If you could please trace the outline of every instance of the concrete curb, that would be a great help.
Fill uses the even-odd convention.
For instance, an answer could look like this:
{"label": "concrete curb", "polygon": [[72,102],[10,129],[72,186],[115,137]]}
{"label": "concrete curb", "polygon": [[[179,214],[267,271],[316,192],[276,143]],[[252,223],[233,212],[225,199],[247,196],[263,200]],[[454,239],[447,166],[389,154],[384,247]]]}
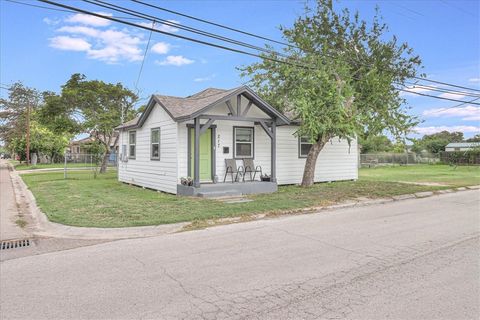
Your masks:
{"label": "concrete curb", "polygon": [[[33,195],[19,175],[16,170],[9,170],[13,184],[17,203],[24,201],[31,214],[34,224],[32,231],[34,235],[38,236],[79,239],[102,240],[115,240],[133,238],[139,238],[156,236],[175,233],[186,230],[185,228],[191,225],[193,222],[187,222],[165,225],[135,227],[113,228],[78,227],[63,225],[49,221],[47,217],[39,208]],[[216,219],[206,220],[206,224],[210,226],[266,219],[274,217],[303,214],[310,214],[328,210],[332,210],[382,204],[390,202],[429,197],[461,191],[480,190],[480,185],[441,190],[433,192],[420,192],[413,194],[408,194],[376,199],[361,198],[357,200],[350,200],[346,202],[325,206],[312,207],[289,210],[280,212],[262,213],[248,216],[248,219],[244,220],[241,216]]]}
{"label": "concrete curb", "polygon": [[39,208],[33,195],[19,175],[16,170],[11,170],[10,175],[13,183],[14,191],[17,203],[25,202],[34,224],[31,228],[33,236],[80,239],[103,240],[112,240],[134,238],[149,237],[167,234],[176,233],[190,222],[153,226],[130,227],[120,228],[109,228],[81,227],[69,226],[56,223],[49,221],[46,215]]}

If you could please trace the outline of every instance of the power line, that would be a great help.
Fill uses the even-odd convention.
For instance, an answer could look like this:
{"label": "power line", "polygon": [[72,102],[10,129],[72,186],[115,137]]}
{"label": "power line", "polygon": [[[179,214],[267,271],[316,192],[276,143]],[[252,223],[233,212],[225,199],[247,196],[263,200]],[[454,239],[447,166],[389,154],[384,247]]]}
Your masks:
{"label": "power line", "polygon": [[[11,0],[4,0],[11,3],[13,3],[28,6],[37,8],[55,11],[62,12],[73,13],[77,13],[76,11],[70,10],[53,8],[44,6],[27,3],[19,1]],[[128,17],[117,17],[120,18],[134,20],[138,20],[140,19]]]}
{"label": "power line", "polygon": [[[280,56],[290,58],[282,54],[273,50],[269,50],[243,42],[229,38],[221,36],[195,28],[179,24],[166,20],[154,16],[130,9],[105,2],[100,0],[93,0],[94,2],[90,0],[82,0],[102,7],[112,9],[124,13],[133,15],[139,17],[157,20],[165,24],[195,33],[232,43],[265,52],[270,53],[274,53]],[[429,87],[433,91],[445,92],[455,94],[463,95],[478,96],[472,93],[460,92],[432,87]],[[428,87],[427,84],[422,86]]]}
{"label": "power line", "polygon": [[[122,20],[112,17],[103,15],[78,8],[62,4],[47,0],[37,0],[39,1],[64,8],[91,15],[101,18],[109,20],[139,28],[174,37],[198,43],[217,48],[229,51],[247,55],[275,62],[282,63],[303,68],[314,69],[313,67],[302,65],[281,60],[258,54],[224,46],[205,41],[200,40],[180,35],[174,34],[167,32]],[[401,89],[397,90],[408,92],[414,94],[445,100],[455,101],[460,102],[465,102],[465,101],[428,95],[412,91]],[[413,77],[418,79],[423,80],[449,85],[449,84],[443,82],[431,80],[423,78],[417,77]],[[457,87],[466,88],[466,87],[457,86]]]}
{"label": "power line", "polygon": [[451,93],[451,94],[467,96],[476,97],[480,97],[480,94],[473,93],[462,91],[457,91],[441,88],[426,85],[414,83],[406,81],[404,82],[413,86],[411,87],[407,87],[407,89],[411,89],[418,88],[426,89],[430,91],[434,91],[446,93]]}
{"label": "power line", "polygon": [[[464,103],[472,103],[468,101],[459,100],[457,99],[447,98],[443,97],[435,96],[430,95],[417,92],[407,90],[399,88],[397,88],[397,90],[406,92],[423,96],[439,99],[452,101]],[[473,103],[471,104],[480,105],[480,103]]]}
{"label": "power line", "polygon": [[469,101],[464,102],[450,107],[445,108],[441,108],[438,110],[431,112],[431,114],[436,113],[442,112],[448,110],[463,106],[463,105],[468,104],[474,102],[478,100],[480,100],[480,96],[479,98],[473,99]]}
{"label": "power line", "polygon": [[99,0],[82,0],[85,2],[89,3],[105,8],[128,14],[150,20],[160,22],[165,25],[183,30],[208,37],[227,42],[237,45],[242,46],[260,51],[267,53],[275,53],[286,58],[290,58],[287,55],[254,45],[227,37],[212,33],[185,25],[180,24],[137,11]]}
{"label": "power line", "polygon": [[478,89],[471,88],[463,86],[456,85],[444,82],[433,80],[425,78],[419,77],[414,76],[413,78],[424,81],[426,81],[430,82],[444,85],[468,90],[480,92],[480,90]]}
{"label": "power line", "polygon": [[[148,40],[144,53],[141,65],[137,79],[135,84],[135,88],[137,91],[138,93],[138,84],[141,76],[148,51],[149,46],[151,41],[152,33],[154,32],[150,31]],[[153,29],[155,25],[155,21],[152,21],[152,29]]]}
{"label": "power line", "polygon": [[280,63],[284,63],[289,65],[302,67],[311,69],[311,67],[299,65],[297,64],[284,61],[254,53],[245,51],[239,49],[227,47],[222,45],[216,44],[209,42],[171,33],[137,24],[112,17],[103,15],[74,7],[58,3],[48,0],[38,0],[38,1],[52,5],[76,11],[82,13],[113,21],[123,24],[127,25],[162,34],[201,44],[225,50],[256,57],[267,60]]}
{"label": "power line", "polygon": [[151,4],[136,0],[131,0],[131,1],[150,7],[177,15],[181,16],[215,26],[232,31],[246,35],[264,40],[279,44],[286,46],[297,48],[296,46],[283,42],[262,36],[258,35],[245,31],[234,28],[221,24],[199,18],[183,13]]}

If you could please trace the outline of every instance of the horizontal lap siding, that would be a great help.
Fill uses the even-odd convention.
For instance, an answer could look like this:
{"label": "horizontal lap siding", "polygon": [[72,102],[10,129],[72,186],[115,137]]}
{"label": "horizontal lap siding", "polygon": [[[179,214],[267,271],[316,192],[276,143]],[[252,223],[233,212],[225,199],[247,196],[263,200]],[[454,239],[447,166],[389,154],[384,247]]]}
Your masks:
{"label": "horizontal lap siding", "polygon": [[[223,181],[226,169],[225,164],[225,159],[233,159],[233,126],[248,127],[254,127],[254,162],[256,166],[260,165],[264,173],[270,173],[270,139],[259,125],[254,126],[253,122],[233,121],[227,121],[220,120],[213,122],[216,127],[215,146],[214,144],[216,159],[216,174],[220,182]],[[178,127],[178,146],[179,150],[178,167],[179,178],[188,176],[188,137],[187,124],[181,123]],[[229,147],[229,154],[223,154],[223,147]],[[237,160],[237,166],[243,166],[243,160]],[[206,121],[202,120],[202,124]]]}
{"label": "horizontal lap siding", "polygon": [[[136,149],[136,159],[128,159],[128,162],[120,162],[119,167],[119,180],[125,182],[166,192],[172,193],[176,193],[177,177],[177,123],[173,121],[167,113],[160,106],[156,105],[147,119],[141,128],[136,129],[137,134]],[[160,160],[150,160],[150,139],[151,129],[160,127]],[[123,144],[127,145],[128,151],[128,132],[123,133]]]}
{"label": "horizontal lap siding", "polygon": [[[357,158],[357,146],[356,141],[352,141],[350,147],[345,139],[340,142],[338,138],[333,138],[331,142],[327,143],[319,155],[316,165],[315,176],[315,182],[358,179]],[[279,184],[299,184],[302,179],[306,158],[298,158],[298,138],[293,135],[297,128],[293,126],[282,126],[277,129],[277,179]]]}

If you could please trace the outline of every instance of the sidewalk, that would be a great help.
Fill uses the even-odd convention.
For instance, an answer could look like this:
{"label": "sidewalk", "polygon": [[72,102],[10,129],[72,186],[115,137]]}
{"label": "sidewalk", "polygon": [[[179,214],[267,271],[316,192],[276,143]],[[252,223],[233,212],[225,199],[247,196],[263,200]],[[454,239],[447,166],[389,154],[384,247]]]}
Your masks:
{"label": "sidewalk", "polygon": [[4,160],[0,160],[0,240],[4,240],[19,239],[27,237],[28,233],[16,224],[15,221],[20,218],[20,212],[19,212],[12,182],[10,177],[8,163]]}

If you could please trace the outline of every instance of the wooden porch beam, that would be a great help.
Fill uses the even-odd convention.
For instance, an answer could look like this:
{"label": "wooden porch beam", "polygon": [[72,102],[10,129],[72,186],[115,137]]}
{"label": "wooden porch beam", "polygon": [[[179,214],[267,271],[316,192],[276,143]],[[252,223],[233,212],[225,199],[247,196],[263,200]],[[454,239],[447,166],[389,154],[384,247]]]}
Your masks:
{"label": "wooden porch beam", "polygon": [[253,103],[254,102],[250,101],[249,102],[244,110],[242,114],[242,116],[246,116],[250,109]]}
{"label": "wooden porch beam", "polygon": [[272,137],[271,142],[271,179],[272,183],[277,181],[276,176],[276,123],[272,121],[271,128]]}
{"label": "wooden porch beam", "polygon": [[240,94],[238,95],[237,96],[237,113],[236,113],[239,117],[241,114],[241,94]]}
{"label": "wooden porch beam", "polygon": [[270,138],[272,141],[273,139],[273,134],[269,127],[267,126],[265,122],[261,121],[258,122]]}
{"label": "wooden porch beam", "polygon": [[229,99],[228,101],[227,99],[226,103],[229,109],[231,114],[233,115],[231,116],[236,116],[236,113]]}
{"label": "wooden porch beam", "polygon": [[194,177],[193,182],[193,186],[196,187],[200,187],[200,174],[199,170],[200,164],[199,158],[200,138],[200,119],[195,117],[194,122],[194,170],[193,175]]}
{"label": "wooden porch beam", "polygon": [[200,131],[200,135],[201,135],[206,132],[213,123],[216,120],[212,119],[209,119],[206,123],[201,126]]}
{"label": "wooden porch beam", "polygon": [[266,123],[270,123],[275,121],[274,119],[264,118],[245,117],[241,116],[232,116],[216,115],[212,115],[204,114],[206,115],[202,115],[198,116],[198,118],[205,119],[224,120],[241,121],[259,122],[262,121]]}

